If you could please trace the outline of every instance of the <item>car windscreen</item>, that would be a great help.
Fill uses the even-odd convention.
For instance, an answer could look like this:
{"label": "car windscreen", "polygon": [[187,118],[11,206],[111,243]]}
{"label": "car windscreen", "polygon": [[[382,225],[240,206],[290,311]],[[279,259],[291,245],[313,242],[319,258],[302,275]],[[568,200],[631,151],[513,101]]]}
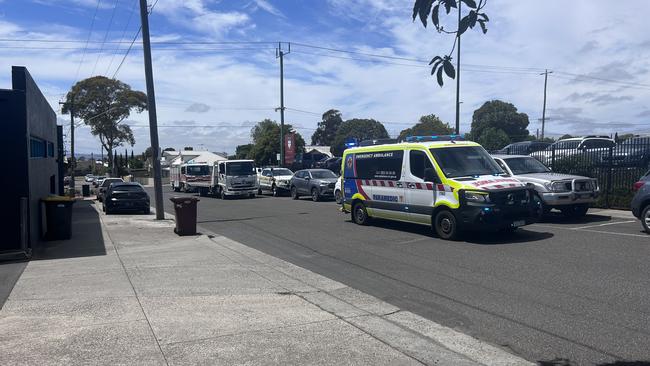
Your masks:
{"label": "car windscreen", "polygon": [[430,150],[446,177],[450,178],[470,176],[487,175],[503,174],[504,172],[487,152],[481,146],[460,146],[462,147],[444,148],[434,148]]}
{"label": "car windscreen", "polygon": [[136,185],[119,185],[111,187],[112,191],[129,192],[142,192],[143,190],[144,189],[140,186]]}
{"label": "car windscreen", "polygon": [[293,175],[293,173],[292,171],[288,169],[284,169],[280,168],[280,169],[277,168],[272,171],[274,176],[288,176]]}
{"label": "car windscreen", "polygon": [[550,171],[546,166],[536,159],[531,157],[519,157],[517,158],[509,158],[504,160],[514,175],[526,174],[535,173],[542,173]]}
{"label": "car windscreen", "polygon": [[123,182],[123,180],[121,179],[105,179],[102,184],[103,187],[107,187],[111,185],[110,184],[118,182]]}
{"label": "car windscreen", "polygon": [[237,176],[240,175],[250,175],[255,174],[254,164],[251,162],[236,162],[232,163],[227,163],[227,175]]}
{"label": "car windscreen", "polygon": [[311,174],[314,179],[316,179],[337,178],[336,174],[328,170],[319,170],[315,171],[311,171]]}
{"label": "car windscreen", "polygon": [[205,165],[199,165],[195,166],[187,166],[186,173],[188,175],[210,175],[210,171],[209,166]]}

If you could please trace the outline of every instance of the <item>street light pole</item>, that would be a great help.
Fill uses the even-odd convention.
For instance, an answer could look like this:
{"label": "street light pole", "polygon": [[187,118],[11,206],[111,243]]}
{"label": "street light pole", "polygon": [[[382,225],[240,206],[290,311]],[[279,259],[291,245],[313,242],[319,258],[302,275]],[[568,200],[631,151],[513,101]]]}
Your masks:
{"label": "street light pole", "polygon": [[276,58],[280,58],[280,112],[281,116],[280,127],[280,157],[279,166],[284,166],[284,115],[285,108],[284,105],[284,81],[283,83],[284,75],[283,58],[286,54],[290,53],[291,48],[288,42],[288,52],[284,52],[282,48],[282,43],[278,42],[278,47],[276,51]]}
{"label": "street light pole", "polygon": [[146,0],[140,0],[140,10],[142,30],[142,37],[144,56],[144,61],[147,95],[148,100],[147,103],[149,119],[150,137],[152,150],[152,154],[154,177],[154,189],[155,199],[156,219],[160,220],[164,219],[164,207],[162,189],[162,181],[160,159],[160,151],[158,135],[153,75],[150,42],[147,2]]}
{"label": "street light pole", "polygon": [[545,122],[546,118],[545,116],[546,108],[547,84],[548,74],[554,72],[552,71],[545,70],[545,72],[540,74],[545,76],[544,81],[543,103],[543,107],[541,133],[541,137],[542,141],[544,139],[545,129]]}

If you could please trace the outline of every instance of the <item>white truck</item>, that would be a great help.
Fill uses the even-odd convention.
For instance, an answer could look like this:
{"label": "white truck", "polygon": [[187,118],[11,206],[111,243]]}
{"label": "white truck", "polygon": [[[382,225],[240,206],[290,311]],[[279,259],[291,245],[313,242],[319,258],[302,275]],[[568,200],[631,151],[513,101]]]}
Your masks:
{"label": "white truck", "polygon": [[208,187],[199,188],[199,194],[205,191],[209,194],[215,195],[225,199],[232,197],[239,197],[243,196],[250,197],[255,197],[258,187],[257,171],[255,169],[255,165],[253,160],[228,160],[224,161],[215,162],[211,170],[212,175]]}
{"label": "white truck", "polygon": [[178,166],[174,166],[170,167],[170,184],[172,189],[177,192],[181,191],[186,192],[198,192],[204,195],[206,187],[209,187],[212,174],[210,165],[206,163],[186,163]]}

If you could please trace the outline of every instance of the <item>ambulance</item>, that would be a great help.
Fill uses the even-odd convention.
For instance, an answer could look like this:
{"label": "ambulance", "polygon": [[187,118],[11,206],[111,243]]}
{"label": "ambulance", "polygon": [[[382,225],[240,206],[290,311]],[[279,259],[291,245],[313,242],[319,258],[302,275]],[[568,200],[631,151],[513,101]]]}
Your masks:
{"label": "ambulance", "polygon": [[456,240],[465,230],[490,230],[511,231],[533,222],[535,210],[539,207],[534,201],[531,189],[502,170],[481,145],[464,139],[461,135],[410,136],[402,142],[375,140],[346,144],[342,162],[344,197],[342,211],[351,214],[353,222],[364,226],[373,218],[389,219],[431,226],[441,239]]}

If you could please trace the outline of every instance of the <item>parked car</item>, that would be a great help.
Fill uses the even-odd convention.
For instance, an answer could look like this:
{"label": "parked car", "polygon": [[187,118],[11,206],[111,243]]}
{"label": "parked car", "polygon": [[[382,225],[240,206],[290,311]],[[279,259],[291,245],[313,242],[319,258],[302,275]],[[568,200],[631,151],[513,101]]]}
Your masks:
{"label": "parked car", "polygon": [[330,170],[336,174],[337,175],[341,175],[341,166],[342,158],[338,157],[334,157],[332,158],[328,158],[324,163],[322,167],[322,168]]}
{"label": "parked car", "polygon": [[631,205],[632,212],[635,217],[639,218],[645,231],[650,234],[650,171],[648,171],[638,182],[634,183],[633,189],[636,193],[632,200]]}
{"label": "parked car", "polygon": [[581,154],[588,154],[594,157],[594,163],[600,163],[600,158],[604,152],[616,145],[614,140],[606,136],[588,136],[584,137],[579,137],[563,139],[556,142],[542,151],[540,151],[530,154],[548,166],[552,165],[553,160],[574,156]]}
{"label": "parked car", "polygon": [[69,186],[72,179],[71,180],[71,176],[64,176],[63,182],[64,186]]}
{"label": "parked car", "polygon": [[333,197],[334,193],[334,190],[338,176],[331,171],[326,169],[305,169],[295,173],[291,180],[290,186],[292,199],[297,199],[303,195],[310,195],[313,201],[318,201],[324,197]]}
{"label": "parked car", "polygon": [[559,209],[565,215],[571,217],[580,217],[586,215],[590,204],[596,201],[600,192],[596,179],[581,176],[555,173],[535,158],[523,155],[493,155],[494,159],[504,171],[528,186],[534,188],[536,197],[539,207],[536,213],[539,220],[553,208]]}
{"label": "parked car", "polygon": [[549,147],[552,143],[537,141],[523,141],[510,144],[499,150],[495,152],[496,154],[517,155],[528,155],[535,152],[544,150]]}
{"label": "parked car", "polygon": [[258,178],[259,185],[258,194],[262,194],[264,190],[272,193],[273,196],[277,196],[283,193],[288,193],[290,190],[290,183],[294,173],[290,170],[285,168],[263,168]]}
{"label": "parked car", "polygon": [[[619,144],[612,150],[611,163],[616,166],[641,167],[650,169],[650,136],[635,136],[628,139]],[[608,152],[601,155],[606,163],[609,158],[609,153]]]}
{"label": "parked car", "polygon": [[84,180],[86,181],[84,182],[90,183],[94,181],[95,180],[95,176],[92,174],[86,174]]}
{"label": "parked car", "polygon": [[106,176],[96,176],[94,182],[93,180],[93,185],[96,189],[97,188],[102,184],[103,180],[107,178]]}
{"label": "parked car", "polygon": [[103,210],[107,215],[118,211],[134,211],[146,214],[150,214],[150,199],[147,193],[139,183],[125,182],[113,182],[107,189],[105,193],[105,198],[102,205]]}
{"label": "parked car", "polygon": [[334,193],[335,200],[337,204],[342,204],[343,200],[342,183],[342,177],[340,177],[335,184]]}
{"label": "parked car", "polygon": [[316,152],[309,153],[301,153],[297,154],[295,160],[290,167],[292,171],[296,171],[304,169],[314,168],[316,162],[328,157],[327,155],[322,153]]}
{"label": "parked car", "polygon": [[103,180],[102,181],[102,182],[98,189],[97,195],[97,199],[101,202],[103,202],[104,197],[106,190],[112,185],[110,184],[123,182],[123,179],[119,178],[107,178]]}

